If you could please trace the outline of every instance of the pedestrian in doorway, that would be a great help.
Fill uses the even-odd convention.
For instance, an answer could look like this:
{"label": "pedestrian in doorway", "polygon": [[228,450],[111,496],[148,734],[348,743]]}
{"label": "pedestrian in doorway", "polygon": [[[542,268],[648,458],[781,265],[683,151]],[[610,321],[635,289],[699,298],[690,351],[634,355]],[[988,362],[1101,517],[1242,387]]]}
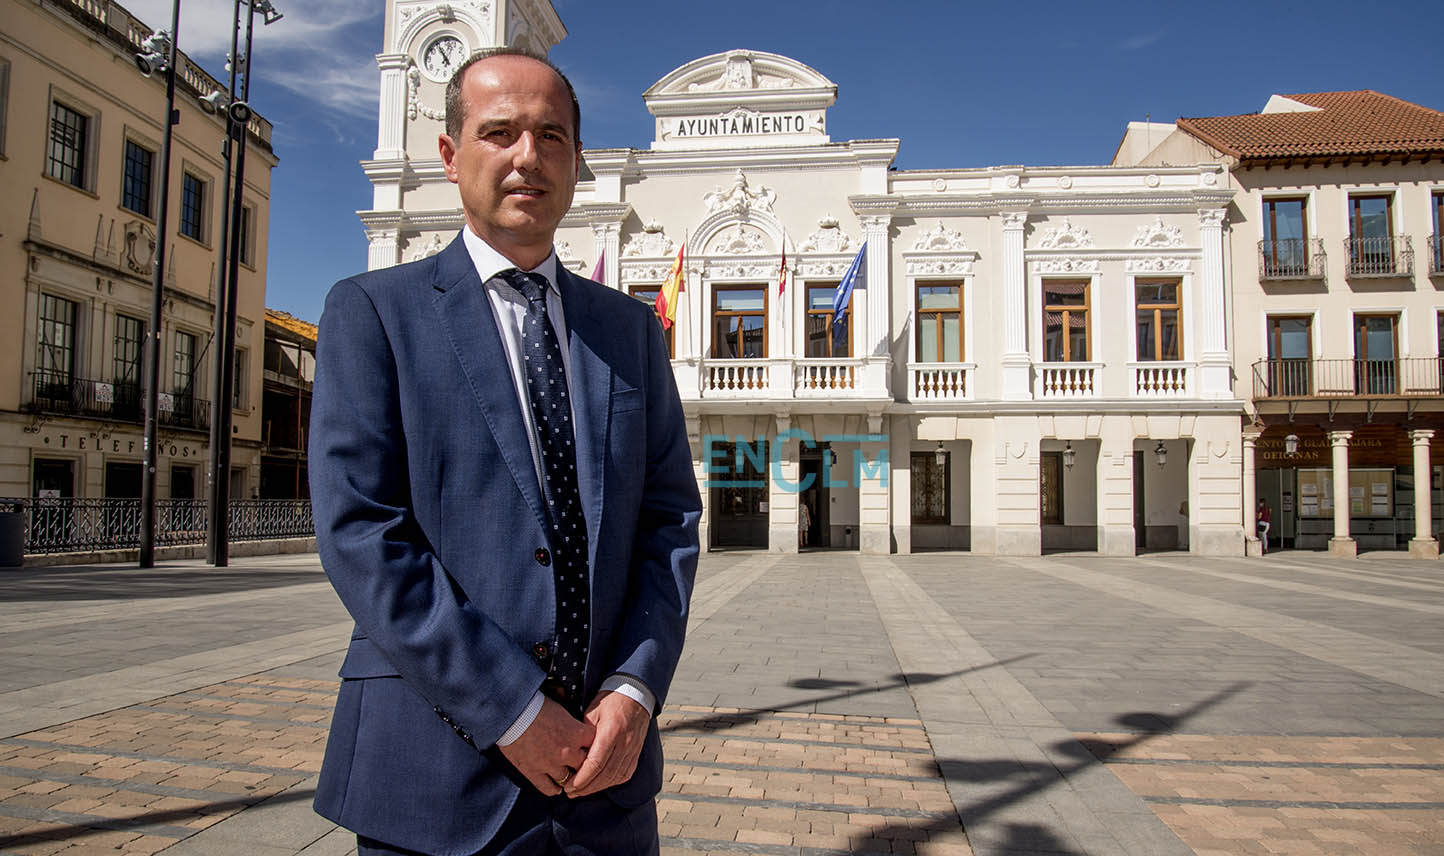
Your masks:
{"label": "pedestrian in doorway", "polygon": [[1271,524],[1271,509],[1265,499],[1260,498],[1258,502],[1257,515],[1257,528],[1261,544],[1261,553],[1266,553],[1268,542],[1268,535]]}
{"label": "pedestrian in doorway", "polygon": [[799,510],[799,542],[801,548],[808,548],[810,540],[810,531],[812,519],[808,502],[805,500],[800,503]]}

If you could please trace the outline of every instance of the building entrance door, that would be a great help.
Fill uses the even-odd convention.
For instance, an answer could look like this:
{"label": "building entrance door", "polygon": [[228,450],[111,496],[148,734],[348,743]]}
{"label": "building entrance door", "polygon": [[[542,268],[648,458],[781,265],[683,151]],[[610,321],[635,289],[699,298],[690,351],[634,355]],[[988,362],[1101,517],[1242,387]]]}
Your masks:
{"label": "building entrance door", "polygon": [[711,547],[768,548],[769,491],[767,477],[770,470],[768,458],[769,452],[766,440],[759,440],[755,443],[718,443],[711,449],[710,466],[712,470],[710,485],[711,527]]}
{"label": "building entrance door", "polygon": [[830,547],[830,501],[824,477],[824,459],[830,455],[830,449],[804,449],[800,461],[799,484],[808,485],[799,493],[799,505],[806,504],[809,510],[811,523],[805,543],[806,547],[815,548]]}

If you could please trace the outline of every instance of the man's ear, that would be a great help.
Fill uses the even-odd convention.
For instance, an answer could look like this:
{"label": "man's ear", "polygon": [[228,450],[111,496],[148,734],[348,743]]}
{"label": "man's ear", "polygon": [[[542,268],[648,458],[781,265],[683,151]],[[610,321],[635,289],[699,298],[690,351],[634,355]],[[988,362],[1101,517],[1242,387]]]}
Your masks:
{"label": "man's ear", "polygon": [[443,133],[438,136],[439,150],[447,180],[456,184],[458,180],[454,163],[454,159],[457,149],[449,135]]}

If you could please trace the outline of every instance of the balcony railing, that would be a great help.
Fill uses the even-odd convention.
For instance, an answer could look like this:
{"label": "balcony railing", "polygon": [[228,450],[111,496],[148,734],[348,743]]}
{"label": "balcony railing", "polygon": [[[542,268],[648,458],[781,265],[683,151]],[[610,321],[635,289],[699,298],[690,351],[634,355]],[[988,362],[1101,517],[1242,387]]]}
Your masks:
{"label": "balcony railing", "polygon": [[972,400],[973,395],[973,374],[976,364],[964,363],[918,363],[908,365],[908,388],[912,401],[920,402]]}
{"label": "balcony railing", "polygon": [[1386,236],[1354,237],[1345,239],[1346,256],[1348,260],[1348,275],[1352,277],[1386,277],[1411,275],[1413,270],[1413,254],[1410,236],[1406,235]]}
{"label": "balcony railing", "polygon": [[1102,394],[1099,386],[1103,365],[1098,363],[1065,362],[1061,363],[1045,363],[1037,365],[1035,398],[1068,400],[1077,399],[1096,399]]}
{"label": "balcony railing", "polygon": [[[78,378],[62,372],[38,371],[31,373],[31,394],[27,407],[32,412],[108,420],[137,424],[143,423],[143,398],[138,384]],[[159,424],[172,428],[209,430],[210,401],[183,394],[160,394],[159,399]]]}
{"label": "balcony railing", "polygon": [[704,367],[703,395],[717,397],[763,397],[771,386],[771,366],[768,360],[719,359],[708,361]]}
{"label": "balcony railing", "polygon": [[[141,504],[139,499],[60,498],[56,499],[0,498],[0,511],[21,511],[25,516],[25,554],[43,554],[139,548]],[[314,537],[314,525],[310,500],[231,500],[229,504],[229,540],[248,541]],[[165,546],[205,543],[208,525],[206,500],[160,499],[156,501],[156,545]]]}
{"label": "balcony railing", "polygon": [[1439,396],[1444,385],[1444,358],[1430,357],[1377,360],[1351,359],[1282,359],[1260,360],[1254,364],[1254,399],[1349,398],[1353,397],[1388,398],[1403,398]]}
{"label": "balcony railing", "polygon": [[1444,242],[1439,234],[1434,234],[1429,237],[1430,275],[1439,275],[1444,274]]}
{"label": "balcony railing", "polygon": [[1261,280],[1304,279],[1322,279],[1325,275],[1326,258],[1322,239],[1269,239],[1259,242],[1259,276]]}
{"label": "balcony railing", "polygon": [[1196,366],[1192,363],[1176,362],[1129,363],[1130,385],[1131,394],[1135,397],[1150,399],[1165,399],[1188,398],[1193,397],[1193,386]]}
{"label": "balcony railing", "polygon": [[862,360],[851,358],[805,358],[796,360],[793,365],[795,395],[800,398],[823,398],[845,396],[859,388]]}

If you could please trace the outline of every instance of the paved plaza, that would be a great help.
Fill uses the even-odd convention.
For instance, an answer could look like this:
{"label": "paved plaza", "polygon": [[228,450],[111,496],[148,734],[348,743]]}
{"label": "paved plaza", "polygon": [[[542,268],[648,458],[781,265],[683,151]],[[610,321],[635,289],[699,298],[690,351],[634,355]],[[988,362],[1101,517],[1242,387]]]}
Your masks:
{"label": "paved plaza", "polygon": [[[1176,553],[1114,560],[1085,554],[1011,559],[951,554],[879,557],[833,551],[792,556],[737,551],[701,561],[688,646],[662,717],[668,770],[658,807],[665,854],[1132,854],[1444,854],[1444,565],[1376,554],[1342,561],[1310,553],[1280,553],[1257,559],[1202,559]],[[312,555],[245,558],[222,570],[196,562],[0,571],[0,854],[166,853],[171,856],[343,856],[355,840],[309,811],[350,623]]]}

